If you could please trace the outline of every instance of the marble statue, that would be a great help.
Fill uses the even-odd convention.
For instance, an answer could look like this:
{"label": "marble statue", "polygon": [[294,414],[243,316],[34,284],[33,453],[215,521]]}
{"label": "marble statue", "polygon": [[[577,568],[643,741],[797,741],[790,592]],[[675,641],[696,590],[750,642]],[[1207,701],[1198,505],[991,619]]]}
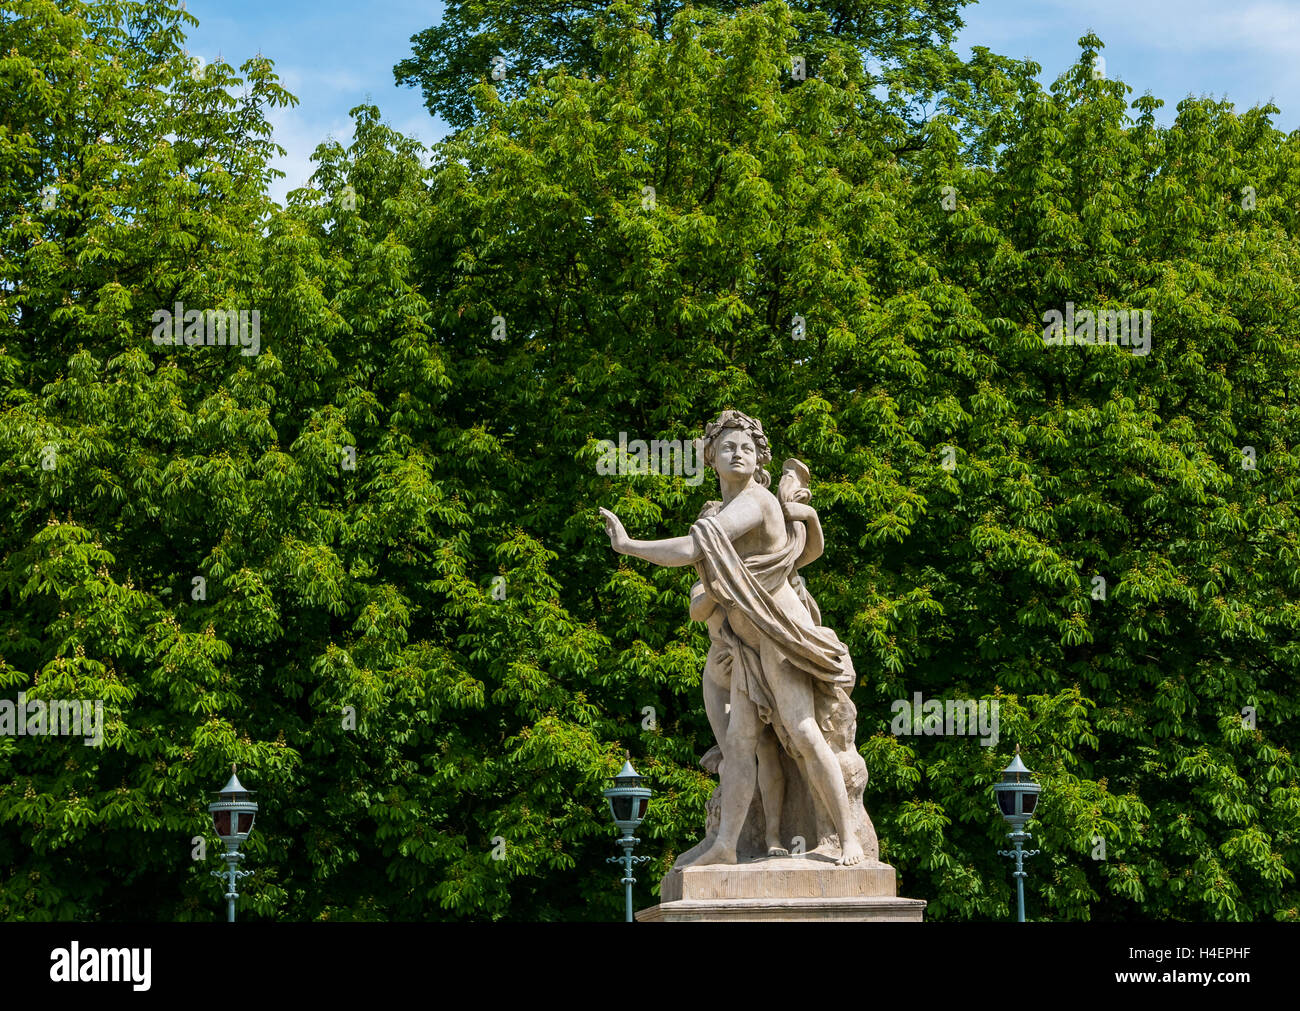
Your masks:
{"label": "marble statue", "polygon": [[700,762],[720,778],[710,802],[705,838],[676,861],[675,868],[787,858],[792,850],[847,866],[878,861],[878,841],[862,800],[867,778],[866,764],[855,748],[856,710],[849,697],[857,677],[848,651],[833,630],[821,624],[821,613],[797,571],[822,555],[824,543],[818,515],[810,504],[810,472],[799,460],[786,460],[775,496],[770,489],[771,451],[760,422],[730,409],[707,427],[701,442],[704,462],[717,473],[722,500],[708,503],[686,536],[649,541],[632,540],[614,513],[600,509],[614,551],[665,566],[694,566],[699,578],[691,590],[690,617],[707,624],[711,643],[702,678],[706,713],[718,744]]}

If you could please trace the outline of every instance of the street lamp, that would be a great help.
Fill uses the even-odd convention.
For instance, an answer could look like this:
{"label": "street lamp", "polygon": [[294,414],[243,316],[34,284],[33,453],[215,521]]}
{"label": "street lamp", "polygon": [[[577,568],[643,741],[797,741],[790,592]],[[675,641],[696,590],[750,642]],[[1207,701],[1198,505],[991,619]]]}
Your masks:
{"label": "street lamp", "polygon": [[224,871],[210,871],[213,877],[226,878],[227,888],[225,897],[227,901],[228,922],[235,922],[235,906],[238,895],[236,888],[238,879],[252,873],[238,870],[238,864],[245,858],[238,851],[240,846],[251,835],[258,805],[250,799],[251,793],[239,783],[232,762],[230,779],[218,794],[219,799],[208,806],[216,833],[226,846],[224,857],[228,868]]}
{"label": "street lamp", "polygon": [[613,786],[603,791],[602,795],[607,798],[613,820],[622,834],[617,843],[624,849],[623,855],[606,858],[608,863],[622,863],[624,867],[623,883],[625,888],[626,922],[633,922],[633,908],[632,887],[636,880],[632,874],[634,866],[651,860],[648,856],[633,857],[632,853],[634,846],[639,840],[632,835],[644,818],[652,791],[641,785],[642,779],[630,765],[630,754],[615,779]]}
{"label": "street lamp", "polygon": [[1003,818],[1013,829],[1008,834],[1014,845],[1013,851],[999,850],[999,855],[1015,858],[1016,868],[1013,875],[1016,879],[1018,922],[1025,922],[1024,897],[1024,879],[1028,876],[1023,867],[1023,860],[1038,854],[1040,850],[1024,851],[1022,845],[1033,837],[1023,830],[1023,825],[1033,816],[1041,787],[1032,781],[1030,770],[1022,762],[1017,744],[1015,756],[1003,772],[1001,781],[995,788],[998,807]]}

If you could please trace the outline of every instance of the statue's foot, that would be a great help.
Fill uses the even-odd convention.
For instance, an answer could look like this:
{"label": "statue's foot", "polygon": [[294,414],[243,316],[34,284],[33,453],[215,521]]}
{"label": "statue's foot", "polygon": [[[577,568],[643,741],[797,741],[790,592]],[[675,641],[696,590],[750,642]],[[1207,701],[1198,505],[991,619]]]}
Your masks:
{"label": "statue's foot", "polygon": [[735,847],[727,847],[719,842],[716,842],[692,862],[692,866],[701,866],[713,864],[737,864],[737,855]]}
{"label": "statue's foot", "polygon": [[851,838],[842,848],[841,856],[837,861],[838,864],[844,866],[852,866],[865,860],[865,854],[861,846],[856,839]]}
{"label": "statue's foot", "polygon": [[789,850],[779,845],[768,845],[767,854],[769,858],[787,857],[791,856]]}

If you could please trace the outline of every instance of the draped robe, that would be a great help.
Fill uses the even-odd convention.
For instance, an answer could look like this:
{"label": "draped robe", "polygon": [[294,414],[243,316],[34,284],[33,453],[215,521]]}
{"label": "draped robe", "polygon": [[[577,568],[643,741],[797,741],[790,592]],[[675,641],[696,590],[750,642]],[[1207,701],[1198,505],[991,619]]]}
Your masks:
{"label": "draped robe", "polygon": [[[820,612],[794,567],[806,545],[807,532],[803,522],[788,523],[786,545],[774,553],[741,558],[714,515],[698,520],[691,528],[692,539],[701,557],[695,566],[705,591],[731,616],[741,614],[799,675],[810,677],[816,694],[816,715],[819,728],[828,734],[831,730],[831,708],[838,696],[846,700],[857,680],[848,650],[832,629],[820,625]],[[761,720],[771,725],[788,754],[793,754],[788,731],[775,705],[771,684],[773,679],[790,674],[764,668],[758,651],[735,634],[729,621],[724,623],[714,643],[719,676],[756,705]],[[774,599],[774,594],[786,583],[792,585],[814,621],[812,627],[798,623]]]}

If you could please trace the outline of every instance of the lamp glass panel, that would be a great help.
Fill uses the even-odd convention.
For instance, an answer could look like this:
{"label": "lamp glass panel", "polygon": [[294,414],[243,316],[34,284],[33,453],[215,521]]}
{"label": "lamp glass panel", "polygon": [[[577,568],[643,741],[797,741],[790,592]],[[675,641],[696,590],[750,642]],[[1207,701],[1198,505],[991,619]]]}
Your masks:
{"label": "lamp glass panel", "polygon": [[225,810],[213,812],[213,823],[216,831],[219,836],[229,836],[233,834],[231,831],[231,816],[232,812]]}
{"label": "lamp glass panel", "polygon": [[999,809],[1004,816],[1011,816],[1017,813],[1015,810],[1015,793],[1012,791],[997,791],[997,798]]}
{"label": "lamp glass panel", "polygon": [[634,798],[627,796],[616,796],[611,799],[611,805],[614,815],[615,820],[620,821],[627,821],[631,820]]}
{"label": "lamp glass panel", "polygon": [[238,817],[238,832],[245,835],[251,832],[253,825],[254,817],[254,813],[240,813]]}
{"label": "lamp glass panel", "polygon": [[1023,801],[1023,813],[1030,814],[1035,810],[1038,794],[1033,792],[1024,794]]}
{"label": "lamp glass panel", "polygon": [[638,811],[637,815],[638,819],[643,819],[646,813],[648,804],[648,799],[642,798],[639,803]]}

